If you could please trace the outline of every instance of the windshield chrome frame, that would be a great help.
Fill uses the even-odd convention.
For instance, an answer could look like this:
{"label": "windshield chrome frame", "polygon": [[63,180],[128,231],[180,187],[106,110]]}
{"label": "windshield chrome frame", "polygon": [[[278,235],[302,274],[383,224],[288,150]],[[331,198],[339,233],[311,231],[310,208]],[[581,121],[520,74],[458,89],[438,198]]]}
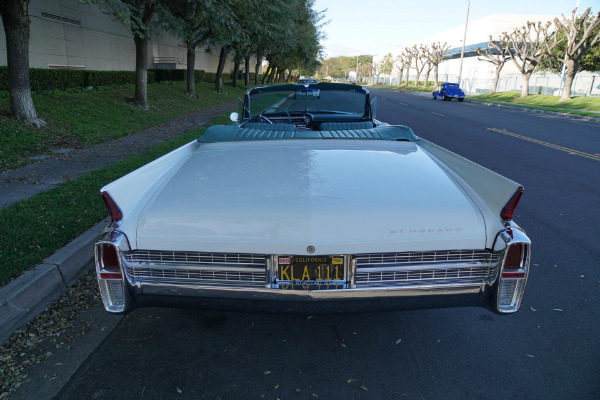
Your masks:
{"label": "windshield chrome frame", "polygon": [[[352,84],[321,82],[314,84],[303,84],[301,85],[307,88],[313,88],[321,90],[333,90],[364,93],[365,99],[364,113],[360,116],[361,120],[371,120],[374,118],[372,114],[371,105],[370,93],[368,89],[362,86]],[[280,84],[276,85],[260,86],[249,89],[245,94],[242,117],[240,122],[246,121],[260,114],[251,114],[250,96],[257,93],[267,92],[288,91],[292,92],[297,90],[298,86],[297,84]],[[355,114],[358,116],[361,114]]]}

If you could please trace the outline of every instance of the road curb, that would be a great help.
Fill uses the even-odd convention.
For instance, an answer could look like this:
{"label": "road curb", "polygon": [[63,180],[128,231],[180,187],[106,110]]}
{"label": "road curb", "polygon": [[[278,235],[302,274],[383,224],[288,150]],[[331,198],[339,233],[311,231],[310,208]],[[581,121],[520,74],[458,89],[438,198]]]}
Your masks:
{"label": "road curb", "polygon": [[60,296],[88,270],[90,261],[94,258],[93,245],[96,238],[108,224],[109,219],[107,218],[96,225],[53,254],[41,264],[26,272],[0,289],[0,343],[4,342],[17,329],[21,327],[45,310],[48,304]]}

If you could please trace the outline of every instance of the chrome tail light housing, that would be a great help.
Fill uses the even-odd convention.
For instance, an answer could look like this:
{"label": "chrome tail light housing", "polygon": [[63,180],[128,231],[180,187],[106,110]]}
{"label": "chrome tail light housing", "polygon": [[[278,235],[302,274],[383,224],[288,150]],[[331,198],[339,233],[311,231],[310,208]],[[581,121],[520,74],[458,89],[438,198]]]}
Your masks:
{"label": "chrome tail light housing", "polygon": [[531,242],[522,230],[513,225],[500,233],[497,242],[504,243],[505,247],[504,255],[498,277],[498,284],[496,296],[496,303],[497,311],[501,313],[513,313],[517,311],[521,304],[530,270]]}
{"label": "chrome tail light housing", "polygon": [[125,312],[128,300],[128,295],[125,284],[125,276],[123,270],[123,264],[121,258],[121,250],[128,251],[129,245],[124,234],[117,231],[106,231],[95,244],[95,262],[97,278],[102,299],[105,309],[110,312],[117,313]]}

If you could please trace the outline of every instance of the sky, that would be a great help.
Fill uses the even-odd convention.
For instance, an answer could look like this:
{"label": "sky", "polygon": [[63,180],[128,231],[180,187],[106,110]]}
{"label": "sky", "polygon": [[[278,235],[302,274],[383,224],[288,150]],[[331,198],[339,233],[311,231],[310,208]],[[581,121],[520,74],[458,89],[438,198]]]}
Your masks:
{"label": "sky", "polygon": [[[334,57],[342,55],[351,56],[362,54],[382,54],[405,46],[409,43],[442,31],[465,24],[468,0],[315,0],[314,9],[318,11],[326,10],[323,21],[330,21],[323,28],[327,38],[321,42],[325,49],[325,58]],[[469,22],[493,14],[569,15],[579,2],[580,11],[592,6],[592,11],[600,12],[600,0],[470,0]]]}

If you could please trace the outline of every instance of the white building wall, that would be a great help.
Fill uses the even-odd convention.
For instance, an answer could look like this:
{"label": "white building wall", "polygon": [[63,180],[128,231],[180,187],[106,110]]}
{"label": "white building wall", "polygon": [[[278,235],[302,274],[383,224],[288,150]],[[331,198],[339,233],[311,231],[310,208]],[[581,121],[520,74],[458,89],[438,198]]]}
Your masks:
{"label": "white building wall", "polygon": [[[31,0],[29,10],[31,23],[29,48],[31,68],[83,68],[91,70],[135,70],[135,46],[129,28],[102,12],[99,7],[82,4],[76,0]],[[157,68],[156,58],[165,58],[172,59],[176,69],[185,69],[187,52],[178,39],[166,32],[160,32],[151,39],[148,48],[148,68]],[[196,69],[216,73],[220,49],[219,47],[211,47],[209,52],[205,52],[207,45],[196,49]],[[0,65],[7,65],[7,54],[4,28],[0,19]],[[224,72],[231,72],[233,68],[233,61],[230,55]],[[67,18],[60,22],[55,16]],[[250,60],[254,66],[255,60]]]}

